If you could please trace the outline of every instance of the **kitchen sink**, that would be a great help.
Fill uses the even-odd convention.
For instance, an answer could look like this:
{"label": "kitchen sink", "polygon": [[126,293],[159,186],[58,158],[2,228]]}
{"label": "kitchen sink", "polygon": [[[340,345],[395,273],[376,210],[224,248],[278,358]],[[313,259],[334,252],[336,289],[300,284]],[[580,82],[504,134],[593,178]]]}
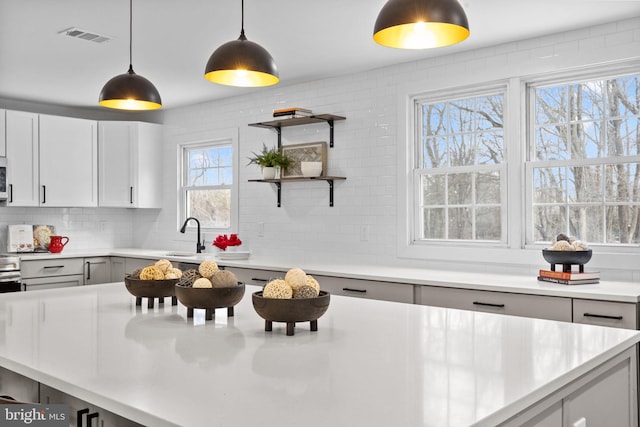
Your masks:
{"label": "kitchen sink", "polygon": [[170,257],[195,257],[197,254],[189,252],[167,252],[165,255],[165,256]]}

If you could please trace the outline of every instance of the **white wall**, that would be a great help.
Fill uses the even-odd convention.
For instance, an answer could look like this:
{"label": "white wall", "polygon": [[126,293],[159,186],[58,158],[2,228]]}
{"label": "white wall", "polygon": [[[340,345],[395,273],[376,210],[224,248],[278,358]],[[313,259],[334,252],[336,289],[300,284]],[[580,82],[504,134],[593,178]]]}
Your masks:
{"label": "white wall", "polygon": [[[160,212],[136,212],[135,242],[144,247],[162,247],[190,250],[196,238],[177,234],[175,197],[176,193],[177,154],[176,145],[181,142],[203,140],[222,129],[237,128],[239,132],[240,158],[240,236],[255,254],[275,253],[296,260],[323,258],[338,262],[380,263],[460,268],[456,263],[401,259],[397,255],[398,203],[403,189],[399,167],[399,144],[403,144],[405,130],[401,128],[405,118],[401,106],[407,94],[559,71],[578,70],[587,66],[637,58],[640,53],[640,17],[604,25],[452,55],[308,83],[263,89],[256,93],[243,95],[240,88],[238,97],[165,111],[165,204]],[[249,127],[248,123],[270,120],[272,109],[292,106],[307,107],[318,113],[331,113],[347,116],[347,121],[335,122],[335,147],[328,151],[328,175],[347,176],[347,181],[335,182],[334,208],[328,207],[328,185],[324,183],[286,183],[282,190],[282,208],[276,208],[275,188],[270,184],[246,182],[260,176],[259,168],[245,165],[251,152],[259,150],[263,143],[276,144],[276,133],[269,130]],[[283,143],[328,141],[328,126],[311,125],[306,127],[283,129]],[[541,256],[537,250],[531,261],[504,266],[505,271],[533,271],[541,266]],[[639,280],[634,262],[619,269],[631,274],[624,277]],[[485,263],[466,267],[472,269],[499,268]],[[258,237],[258,228],[264,223],[264,237]],[[368,230],[368,240],[363,241],[361,233]],[[209,246],[215,235],[205,235]]]}

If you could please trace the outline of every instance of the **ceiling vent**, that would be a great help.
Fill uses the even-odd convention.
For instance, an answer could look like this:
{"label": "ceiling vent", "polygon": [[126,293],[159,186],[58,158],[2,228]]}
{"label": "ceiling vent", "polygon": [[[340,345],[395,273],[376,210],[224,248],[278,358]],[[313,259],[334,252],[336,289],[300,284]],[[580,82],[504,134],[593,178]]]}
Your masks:
{"label": "ceiling vent", "polygon": [[71,37],[85,40],[97,43],[102,43],[111,40],[111,37],[94,33],[84,30],[78,28],[72,27],[58,32],[58,34]]}

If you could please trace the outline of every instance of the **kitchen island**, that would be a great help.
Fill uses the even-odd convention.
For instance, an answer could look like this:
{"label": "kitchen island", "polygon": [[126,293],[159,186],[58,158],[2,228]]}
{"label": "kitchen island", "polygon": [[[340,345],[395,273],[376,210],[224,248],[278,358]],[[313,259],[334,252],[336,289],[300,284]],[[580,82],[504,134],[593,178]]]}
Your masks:
{"label": "kitchen island", "polygon": [[135,299],[120,282],[106,285],[6,294],[0,298],[0,366],[67,395],[146,426],[392,426],[470,426],[521,425],[523,420],[588,419],[590,425],[599,425],[591,413],[617,418],[613,425],[637,425],[636,349],[640,333],[629,330],[433,307],[333,296],[328,312],[318,320],[318,331],[311,332],[308,323],[297,323],[294,336],[285,336],[285,324],[274,323],[272,332],[264,332],[264,322],[252,308],[251,293],[260,289],[249,285],[243,299],[235,308],[235,317],[227,317],[226,310],[217,310],[214,320],[204,321],[204,310],[189,319],[182,304],[135,307]]}

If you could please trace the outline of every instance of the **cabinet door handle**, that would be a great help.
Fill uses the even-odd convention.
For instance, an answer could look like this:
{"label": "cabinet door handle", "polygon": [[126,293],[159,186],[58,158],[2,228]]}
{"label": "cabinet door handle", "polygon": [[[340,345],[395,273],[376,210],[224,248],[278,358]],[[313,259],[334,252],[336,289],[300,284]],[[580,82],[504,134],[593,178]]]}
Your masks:
{"label": "cabinet door handle", "polygon": [[86,263],[87,269],[87,274],[86,279],[89,280],[91,279],[90,272],[90,268],[91,264],[88,260]]}
{"label": "cabinet door handle", "polygon": [[45,266],[42,268],[47,269],[55,269],[64,268],[64,265],[55,265],[53,266]]}
{"label": "cabinet door handle", "polygon": [[13,184],[9,184],[9,203],[12,203],[13,201]]}
{"label": "cabinet door handle", "polygon": [[83,419],[85,415],[89,413],[89,408],[83,408],[85,409],[78,410],[77,413],[77,427],[83,427],[84,423]]}
{"label": "cabinet door handle", "polygon": [[130,204],[133,204],[133,186],[131,186],[130,189]]}
{"label": "cabinet door handle", "polygon": [[42,204],[45,204],[46,202],[46,186],[44,185],[42,185],[42,194],[43,192]]}
{"label": "cabinet door handle", "polygon": [[267,282],[268,280],[269,279],[255,278],[250,279],[253,281],[263,282]]}
{"label": "cabinet door handle", "polygon": [[344,290],[342,291],[349,292],[366,293],[367,291],[368,290],[364,289],[346,288],[346,287],[341,289]]}
{"label": "cabinet door handle", "polygon": [[621,316],[604,315],[589,313],[584,313],[583,316],[586,317],[598,318],[616,320],[622,320],[623,318],[622,314]]}
{"label": "cabinet door handle", "polygon": [[99,413],[98,412],[94,412],[87,415],[87,427],[92,427],[92,423],[93,419],[97,419],[99,417]]}
{"label": "cabinet door handle", "polygon": [[485,306],[496,308],[504,308],[505,306],[505,304],[486,303],[477,301],[474,301],[472,305]]}

